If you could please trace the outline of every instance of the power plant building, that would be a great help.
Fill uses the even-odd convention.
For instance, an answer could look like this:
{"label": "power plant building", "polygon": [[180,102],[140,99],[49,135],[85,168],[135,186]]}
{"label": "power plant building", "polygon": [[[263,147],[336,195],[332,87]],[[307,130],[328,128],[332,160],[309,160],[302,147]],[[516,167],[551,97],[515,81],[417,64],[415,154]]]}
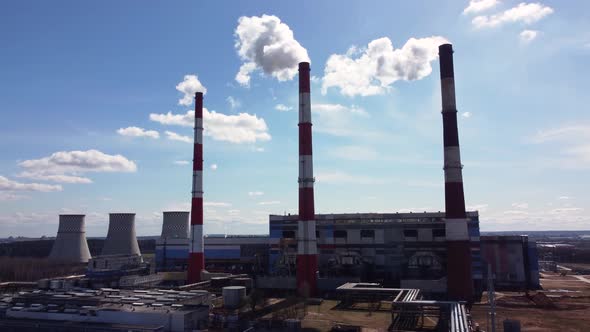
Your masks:
{"label": "power plant building", "polygon": [[[327,289],[326,279],[370,282],[378,280],[388,287],[401,287],[405,289],[419,289],[423,292],[456,301],[472,302],[482,296],[487,265],[491,265],[499,285],[528,289],[538,287],[538,265],[535,245],[525,237],[480,238],[479,212],[466,212],[458,131],[452,44],[439,46],[442,105],[445,197],[445,211],[408,213],[363,213],[315,214],[310,86],[310,63],[299,63],[299,84],[298,215],[269,215],[268,236],[232,235],[203,235],[203,93],[196,92],[195,100],[191,211],[168,211],[163,213],[162,233],[156,244],[156,271],[161,272],[186,272],[186,282],[190,284],[200,282],[203,271],[239,273],[289,280],[282,284],[304,296],[314,296]],[[148,267],[142,260],[135,229],[135,213],[111,213],[109,217],[109,229],[101,255],[89,261],[88,275],[107,283],[127,265],[129,273],[144,274]],[[90,257],[84,234],[84,215],[61,215],[58,235],[50,258],[88,262]]]}
{"label": "power plant building", "polygon": [[482,258],[484,265],[484,274],[487,274],[487,266],[489,265],[493,274],[495,287],[500,290],[516,290],[521,291],[531,289],[540,289],[539,266],[536,241],[529,241],[528,236],[481,236],[481,246]]}
{"label": "power plant building", "polygon": [[5,331],[141,331],[165,331],[178,332],[202,330],[207,328],[212,295],[206,291],[179,291],[167,289],[127,290],[108,288],[95,289],[78,288],[75,290],[55,289],[20,292],[5,302],[4,314],[7,319],[0,320],[0,330]]}
{"label": "power plant building", "polygon": [[[445,214],[441,212],[425,213],[363,213],[341,214],[318,214],[315,218],[317,225],[316,236],[318,240],[318,262],[320,277],[340,277],[344,276],[357,277],[364,281],[383,280],[387,284],[400,285],[404,286],[403,282],[422,285],[421,289],[435,293],[446,291],[446,272],[447,260]],[[269,258],[270,274],[283,275],[294,270],[293,264],[296,251],[297,215],[271,215],[269,226],[271,248]],[[467,212],[468,223],[471,276],[470,280],[481,293],[483,279],[480,246],[479,219],[478,212]]]}

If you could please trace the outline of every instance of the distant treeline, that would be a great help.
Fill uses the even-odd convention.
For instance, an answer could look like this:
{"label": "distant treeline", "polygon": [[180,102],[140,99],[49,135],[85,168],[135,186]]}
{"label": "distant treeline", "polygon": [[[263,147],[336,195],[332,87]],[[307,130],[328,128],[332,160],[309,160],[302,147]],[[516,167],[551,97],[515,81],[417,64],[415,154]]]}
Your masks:
{"label": "distant treeline", "polygon": [[0,282],[11,281],[36,281],[43,278],[50,278],[84,273],[86,268],[83,264],[76,265],[66,264],[60,264],[43,258],[25,257],[0,257]]}
{"label": "distant treeline", "polygon": [[[4,243],[0,243],[0,256],[15,257],[28,257],[43,258],[48,256],[53,245],[54,240],[32,240],[30,241]],[[105,239],[88,239],[87,241],[91,255],[94,256],[99,255],[102,250]],[[142,254],[153,254],[155,251],[155,239],[140,239],[138,241]]]}

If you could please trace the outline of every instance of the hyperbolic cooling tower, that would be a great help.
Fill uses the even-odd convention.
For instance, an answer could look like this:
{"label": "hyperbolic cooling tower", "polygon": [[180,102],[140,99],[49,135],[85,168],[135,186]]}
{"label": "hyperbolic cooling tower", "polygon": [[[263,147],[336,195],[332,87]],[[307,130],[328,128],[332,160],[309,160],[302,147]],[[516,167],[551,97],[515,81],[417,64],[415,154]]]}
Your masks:
{"label": "hyperbolic cooling tower", "polygon": [[86,238],[85,231],[85,222],[84,224],[85,215],[59,215],[59,223],[58,232],[48,259],[74,263],[86,263],[91,257]]}
{"label": "hyperbolic cooling tower", "polygon": [[163,223],[162,228],[161,239],[189,239],[189,212],[185,211],[170,211],[168,212],[163,212]]}
{"label": "hyperbolic cooling tower", "polygon": [[109,216],[109,227],[108,232],[101,255],[112,255],[116,254],[137,255],[141,255],[136,235],[135,226],[135,213],[111,213]]}

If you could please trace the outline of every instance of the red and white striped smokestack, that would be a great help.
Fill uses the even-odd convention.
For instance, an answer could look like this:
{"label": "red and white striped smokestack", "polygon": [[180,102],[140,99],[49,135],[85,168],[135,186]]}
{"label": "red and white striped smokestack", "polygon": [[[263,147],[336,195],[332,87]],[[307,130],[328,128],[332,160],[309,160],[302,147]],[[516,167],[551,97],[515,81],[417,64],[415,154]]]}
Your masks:
{"label": "red and white striped smokestack", "polygon": [[191,234],[189,249],[189,259],[187,280],[189,284],[201,281],[201,273],[204,269],[203,220],[203,125],[203,92],[197,92],[195,96],[194,142],[193,159],[193,175],[192,190],[191,213]]}
{"label": "red and white striped smokestack", "polygon": [[298,233],[297,272],[297,286],[299,294],[306,296],[315,295],[317,291],[317,253],[316,230],[314,203],[314,186],[312,148],[312,131],[311,114],[310,91],[310,64],[302,61],[299,65],[299,180],[299,210]]}
{"label": "red and white striped smokestack", "polygon": [[471,301],[473,297],[473,282],[471,268],[471,253],[465,206],[459,143],[455,91],[453,57],[452,44],[444,44],[439,46],[443,127],[444,151],[445,197],[445,221],[447,248],[447,285],[449,299],[456,300]]}

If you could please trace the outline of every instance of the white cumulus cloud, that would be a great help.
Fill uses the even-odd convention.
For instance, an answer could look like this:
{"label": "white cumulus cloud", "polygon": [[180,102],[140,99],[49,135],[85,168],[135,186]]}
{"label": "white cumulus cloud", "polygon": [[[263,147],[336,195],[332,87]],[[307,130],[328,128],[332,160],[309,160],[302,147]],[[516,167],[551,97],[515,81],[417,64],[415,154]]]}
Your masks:
{"label": "white cumulus cloud", "polygon": [[264,192],[258,191],[250,191],[249,193],[248,191],[248,196],[252,197],[256,196],[260,196],[264,195]]}
{"label": "white cumulus cloud", "polygon": [[125,157],[121,155],[109,155],[97,150],[92,149],[85,151],[64,151],[56,152],[47,157],[38,159],[26,160],[19,163],[20,166],[28,171],[44,174],[84,173],[85,172],[135,172],[137,168],[136,164]]}
{"label": "white cumulus cloud", "polygon": [[16,176],[35,180],[48,181],[60,183],[81,184],[88,184],[93,182],[92,180],[86,177],[77,176],[73,175],[55,174],[52,175],[36,173],[37,172],[22,172]]}
{"label": "white cumulus cloud", "polygon": [[210,167],[210,169],[214,171],[218,169],[218,165],[216,164],[211,164]]}
{"label": "white cumulus cloud", "polygon": [[203,92],[203,94],[206,94],[207,90],[202,84],[199,80],[197,75],[185,75],[183,81],[177,84],[176,89],[184,94],[183,98],[179,99],[178,104],[181,105],[188,106],[192,104],[194,96],[196,92]]}
{"label": "white cumulus cloud", "polygon": [[494,7],[500,3],[500,1],[496,0],[471,0],[468,6],[464,9],[463,14],[467,15],[468,14],[477,13],[485,11],[490,9]]}
{"label": "white cumulus cloud", "polygon": [[131,127],[117,129],[117,133],[122,136],[139,137],[147,137],[151,138],[158,139],[160,136],[158,132],[153,130],[147,130],[139,127],[133,126],[129,126]]}
{"label": "white cumulus cloud", "polygon": [[293,107],[284,105],[285,104],[278,104],[275,106],[275,110],[282,111],[280,112],[284,112],[288,111],[293,110]]}
{"label": "white cumulus cloud", "polygon": [[137,169],[136,163],[121,155],[109,155],[97,150],[88,150],[86,151],[62,151],[56,152],[47,157],[36,159],[27,160],[17,163],[23,170],[17,176],[23,178],[61,183],[78,184],[86,184],[94,182],[90,179],[80,175],[89,172],[135,172]]}
{"label": "white cumulus cloud", "polygon": [[[258,141],[269,141],[271,138],[265,120],[249,113],[240,113],[236,115],[227,115],[213,111],[209,112],[205,107],[203,110],[203,117],[204,135],[211,137],[215,140],[236,143],[254,143]],[[170,112],[163,114],[150,114],[150,120],[167,125],[174,125],[190,127],[194,126],[194,111],[190,110],[183,114],[174,114]]]}
{"label": "white cumulus cloud", "polygon": [[519,34],[520,40],[524,43],[528,43],[534,40],[538,35],[538,31],[534,30],[524,30]]}
{"label": "white cumulus cloud", "polygon": [[189,165],[190,163],[189,161],[183,160],[179,160],[172,162],[176,165],[181,165],[179,166]]}
{"label": "white cumulus cloud", "polygon": [[167,137],[167,139],[177,141],[179,141],[187,143],[192,143],[192,141],[190,137],[178,134],[174,132],[170,131],[165,131],[165,133]]}
{"label": "white cumulus cloud", "polygon": [[294,37],[293,31],[277,17],[272,15],[262,15],[249,17],[243,16],[238,19],[238,25],[235,30],[235,47],[243,63],[235,79],[240,85],[249,86],[252,72],[262,70],[266,75],[270,75],[281,81],[291,80],[297,73],[299,62],[310,60],[307,51]]}
{"label": "white cumulus cloud", "polygon": [[10,197],[14,198],[15,196],[9,193],[15,191],[26,191],[45,192],[62,191],[62,185],[52,185],[36,183],[23,183],[11,180],[3,176],[0,176],[0,191],[5,192],[10,192],[7,194],[3,193],[6,197]]}
{"label": "white cumulus cloud", "polygon": [[472,115],[472,113],[467,111],[468,112],[465,112],[461,113],[461,116],[465,118],[470,118]]}
{"label": "white cumulus cloud", "polygon": [[524,3],[524,2],[503,12],[492,15],[480,15],[473,18],[472,23],[476,28],[493,28],[509,23],[520,23],[528,25],[538,21],[554,12],[552,8],[539,3]]}
{"label": "white cumulus cloud", "polygon": [[412,81],[421,79],[429,75],[432,71],[431,62],[438,58],[438,46],[448,42],[445,38],[438,36],[423,38],[410,38],[401,48],[395,49],[390,39],[385,37],[371,41],[358,57],[359,51],[355,46],[344,54],[334,54],[329,57],[326,63],[322,85],[322,93],[325,94],[329,88],[334,87],[339,88],[342,94],[348,96],[360,95],[365,96],[381,94],[387,91],[391,84],[399,80]]}

